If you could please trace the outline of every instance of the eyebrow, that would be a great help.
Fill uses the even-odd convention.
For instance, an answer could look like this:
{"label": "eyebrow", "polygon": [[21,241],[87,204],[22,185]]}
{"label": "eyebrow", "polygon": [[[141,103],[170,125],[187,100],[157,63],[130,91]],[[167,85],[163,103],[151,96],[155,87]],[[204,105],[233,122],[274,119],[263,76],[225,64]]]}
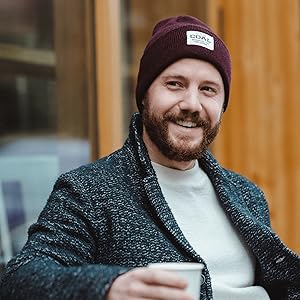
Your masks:
{"label": "eyebrow", "polygon": [[221,83],[214,81],[208,80],[204,80],[203,83],[204,84],[212,85],[216,87],[221,88]]}
{"label": "eyebrow", "polygon": [[171,78],[181,80],[185,80],[185,81],[187,80],[186,77],[185,77],[181,75],[174,74],[170,74],[168,75],[167,75],[160,77],[164,80],[165,80],[169,78]]}
{"label": "eyebrow", "polygon": [[[168,74],[170,75],[161,76],[162,80],[171,79],[176,79],[184,81],[188,81],[188,80],[185,76],[176,74]],[[211,80],[205,80],[201,82],[203,83],[201,84],[206,84],[211,85],[219,89],[221,88],[221,83]]]}

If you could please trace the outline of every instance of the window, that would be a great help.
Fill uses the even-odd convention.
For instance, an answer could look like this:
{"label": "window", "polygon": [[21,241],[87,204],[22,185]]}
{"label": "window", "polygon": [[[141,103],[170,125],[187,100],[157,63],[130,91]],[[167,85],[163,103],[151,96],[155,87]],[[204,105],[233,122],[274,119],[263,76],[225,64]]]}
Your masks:
{"label": "window", "polygon": [[1,96],[0,127],[0,263],[4,263],[23,246],[27,238],[27,227],[34,222],[45,203],[59,174],[86,163],[95,157],[96,152],[94,107],[95,103],[93,59],[93,18],[91,12],[91,1],[76,0],[72,1],[48,0],[1,0],[0,5],[0,92]]}

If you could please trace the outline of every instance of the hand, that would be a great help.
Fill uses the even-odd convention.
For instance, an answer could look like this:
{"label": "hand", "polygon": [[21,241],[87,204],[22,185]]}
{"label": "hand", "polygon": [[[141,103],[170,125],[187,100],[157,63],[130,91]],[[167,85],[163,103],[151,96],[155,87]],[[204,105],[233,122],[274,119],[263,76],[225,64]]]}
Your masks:
{"label": "hand", "polygon": [[116,278],[107,294],[106,300],[137,300],[141,299],[148,300],[193,300],[193,297],[186,293],[184,290],[187,286],[187,282],[176,274],[171,272],[157,269],[145,268],[137,268],[123,274]]}

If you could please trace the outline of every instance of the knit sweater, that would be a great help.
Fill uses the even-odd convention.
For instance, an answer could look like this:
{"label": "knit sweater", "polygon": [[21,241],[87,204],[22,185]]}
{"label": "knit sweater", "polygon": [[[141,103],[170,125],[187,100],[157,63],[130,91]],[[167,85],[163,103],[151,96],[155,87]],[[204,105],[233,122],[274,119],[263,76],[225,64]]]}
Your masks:
{"label": "knit sweater", "polygon": [[[156,262],[179,261],[202,262],[205,266],[203,273],[205,278],[201,288],[201,300],[207,300],[213,298],[209,271],[200,254],[196,253],[184,236],[174,218],[163,196],[145,146],[142,139],[142,125],[139,114],[135,114],[132,119],[129,136],[122,148],[106,157],[62,175],[58,179],[48,200],[36,223],[29,228],[28,240],[21,252],[9,262],[0,282],[0,299],[104,299],[109,288],[116,277],[132,268],[144,266]],[[256,284],[263,286],[267,291],[272,299],[300,299],[300,258],[283,244],[270,227],[268,207],[262,191],[247,179],[220,166],[207,150],[199,160],[200,167],[206,172],[212,182],[219,200],[234,225],[253,253],[257,261]]]}

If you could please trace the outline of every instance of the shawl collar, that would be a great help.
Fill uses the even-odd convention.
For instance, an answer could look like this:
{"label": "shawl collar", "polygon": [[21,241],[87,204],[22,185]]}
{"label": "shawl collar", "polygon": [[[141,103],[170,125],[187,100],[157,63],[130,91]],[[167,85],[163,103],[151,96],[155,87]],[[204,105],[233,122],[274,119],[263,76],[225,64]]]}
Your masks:
{"label": "shawl collar", "polygon": [[[217,195],[225,211],[258,260],[266,283],[279,280],[287,280],[286,269],[290,269],[290,274],[295,274],[288,280],[296,282],[300,281],[299,267],[300,263],[299,256],[284,245],[277,235],[270,226],[254,215],[254,210],[261,205],[263,200],[264,206],[268,207],[266,201],[263,197],[262,192],[253,184],[243,177],[244,185],[242,188],[237,186],[237,181],[243,178],[236,174],[230,178],[228,177],[229,171],[222,168],[207,150],[199,161],[200,165],[208,175],[215,189]],[[257,206],[248,208],[247,203],[254,201],[249,201],[251,197],[257,198]],[[255,193],[248,190],[255,187]]]}
{"label": "shawl collar", "polygon": [[190,257],[194,260],[203,262],[199,255],[195,252],[183,235],[183,234],[176,222],[172,213],[166,201],[165,200],[160,187],[158,181],[145,145],[142,139],[142,124],[140,115],[141,114],[137,113],[133,115],[130,128],[130,139],[135,148],[135,157],[137,157],[139,166],[142,171],[142,180],[147,197],[154,212],[155,217],[158,218],[160,222],[165,229],[169,234],[173,238],[179,243],[184,251],[188,253]]}
{"label": "shawl collar", "polygon": [[[225,211],[258,260],[264,274],[264,280],[267,282],[286,279],[284,270],[288,267],[293,269],[291,274],[299,274],[291,280],[300,281],[299,266],[299,256],[286,247],[272,230],[270,226],[256,217],[253,212],[255,208],[246,206],[250,197],[257,197],[261,203],[262,192],[255,186],[256,193],[250,192],[254,185],[246,180],[242,192],[236,182],[242,177],[222,168],[209,151],[206,151],[199,160],[199,165],[208,175],[215,189],[217,195]],[[191,261],[196,261],[205,264],[202,258],[194,250],[184,236],[177,223],[163,195],[153,168],[145,145],[142,139],[142,123],[140,114],[137,113],[133,115],[130,127],[129,142],[133,147],[132,151],[137,163],[142,171],[142,179],[145,192],[156,217],[168,233],[179,245],[181,249],[187,254]],[[204,273],[206,280],[210,280],[207,268],[205,266]],[[278,268],[279,261],[283,267]]]}

